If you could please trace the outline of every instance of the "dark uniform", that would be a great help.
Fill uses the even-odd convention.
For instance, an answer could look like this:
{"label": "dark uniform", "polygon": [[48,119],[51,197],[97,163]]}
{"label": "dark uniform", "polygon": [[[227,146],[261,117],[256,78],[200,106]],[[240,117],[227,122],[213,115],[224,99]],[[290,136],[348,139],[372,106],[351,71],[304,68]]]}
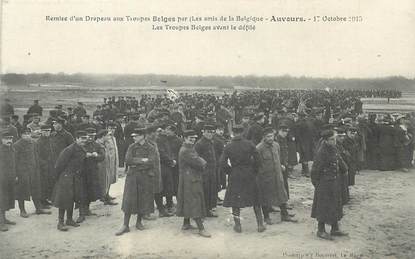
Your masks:
{"label": "dark uniform", "polygon": [[203,182],[205,198],[205,203],[209,215],[209,211],[216,207],[217,203],[217,196],[218,190],[217,190],[216,167],[216,160],[215,151],[213,143],[213,139],[211,140],[207,139],[207,138],[203,136],[195,145],[195,149],[199,156],[203,158],[207,163],[206,167],[203,174]]}
{"label": "dark uniform", "polygon": [[[16,176],[15,157],[15,151],[12,145],[8,146],[0,143],[0,231],[6,231],[9,229],[4,225],[11,221],[6,220],[5,212],[15,207],[15,190],[14,190],[16,179],[15,181]],[[6,137],[11,137],[11,135],[5,134],[1,138]]]}

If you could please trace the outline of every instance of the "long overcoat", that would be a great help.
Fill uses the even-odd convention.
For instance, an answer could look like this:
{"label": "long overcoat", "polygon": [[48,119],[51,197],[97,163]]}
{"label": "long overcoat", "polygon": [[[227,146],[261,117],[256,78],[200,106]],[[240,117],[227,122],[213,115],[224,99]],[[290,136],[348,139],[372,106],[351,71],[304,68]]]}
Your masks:
{"label": "long overcoat", "polygon": [[[149,214],[154,212],[154,193],[153,189],[154,183],[154,170],[156,155],[156,151],[155,146],[146,140],[144,144],[136,143],[131,144],[127,150],[125,162],[128,167],[124,188],[122,206],[122,210],[124,213],[144,215]],[[142,160],[146,158],[146,162]]]}
{"label": "long overcoat", "polygon": [[163,188],[163,184],[161,175],[161,171],[160,154],[158,150],[157,142],[149,139],[147,137],[147,140],[150,144],[154,146],[155,150],[155,155],[153,171],[154,176],[153,179],[153,190],[154,194],[157,194],[162,192]]}
{"label": "long overcoat", "polygon": [[204,195],[202,175],[207,162],[199,156],[193,147],[193,145],[187,144],[183,144],[179,153],[179,181],[177,201],[177,209],[176,213],[178,217],[193,218],[200,218],[206,216],[206,209]]}
{"label": "long overcoat", "polygon": [[[52,162],[55,165],[60,154],[63,150],[74,142],[73,136],[69,132],[64,129],[63,129],[59,131],[55,131],[51,133],[50,138],[51,151],[52,157],[51,156]],[[54,186],[57,180],[55,177],[57,176],[57,175],[56,171],[53,175],[55,176],[51,179],[51,185]]]}
{"label": "long overcoat", "polygon": [[105,149],[100,145],[94,141],[88,143],[84,146],[85,150],[90,153],[97,152],[98,156],[96,157],[86,157],[84,161],[84,165],[82,169],[81,178],[82,186],[81,199],[81,203],[87,204],[87,203],[95,201],[101,199],[103,191],[101,188],[99,181],[99,172],[98,163],[105,159]]}
{"label": "long overcoat", "polygon": [[295,129],[295,137],[297,145],[297,150],[300,155],[300,162],[305,162],[312,161],[313,159],[315,148],[315,140],[317,133],[317,131],[315,127],[312,119],[306,118],[307,119],[302,119],[297,122],[294,127]]}
{"label": "long overcoat", "polygon": [[18,178],[16,189],[16,200],[23,200],[30,201],[31,196],[33,200],[41,200],[41,180],[39,167],[38,152],[36,145],[36,141],[32,139],[19,139],[14,145],[15,150],[16,168],[16,174]]}
{"label": "long overcoat", "polygon": [[385,171],[390,170],[394,170],[396,167],[396,152],[397,150],[395,146],[396,130],[393,126],[385,125],[379,125],[378,129],[379,137],[379,170]]}
{"label": "long overcoat", "polygon": [[5,211],[15,208],[15,180],[16,176],[15,157],[15,151],[13,146],[9,146],[0,144],[0,210]]}
{"label": "long overcoat", "polygon": [[288,201],[288,196],[284,184],[280,160],[280,148],[277,142],[270,144],[262,142],[256,146],[259,156],[259,162],[257,179],[259,192],[259,201],[262,206],[280,206]]}
{"label": "long overcoat", "polygon": [[41,179],[42,194],[42,198],[45,199],[45,198],[50,199],[52,194],[55,182],[54,168],[54,164],[51,144],[50,137],[42,136],[38,139],[37,144],[38,152],[39,164]]}
{"label": "long overcoat", "polygon": [[98,179],[100,187],[101,193],[100,192],[101,197],[105,197],[110,184],[108,174],[109,176],[109,159],[110,161],[109,153],[104,144],[104,142],[97,140],[97,142],[104,151],[105,157],[104,155],[104,160],[100,161],[97,163],[98,169]]}
{"label": "long overcoat", "polygon": [[348,152],[349,156],[348,155],[345,161],[348,167],[348,184],[351,186],[355,184],[355,176],[358,169],[358,149],[359,151],[358,145],[355,139],[349,138],[351,137],[346,136],[342,144],[343,144],[344,149]]}
{"label": "long overcoat", "polygon": [[117,142],[115,137],[109,135],[104,138],[104,143],[105,149],[108,154],[107,167],[108,165],[108,176],[107,174],[108,180],[108,186],[107,186],[109,189],[109,185],[116,183],[117,179],[117,171],[119,163],[119,159],[118,152]]}
{"label": "long overcoat", "polygon": [[162,181],[163,186],[162,191],[163,195],[173,195],[174,193],[174,186],[173,169],[174,165],[173,164],[173,159],[174,161],[172,150],[168,142],[167,136],[164,134],[160,134],[157,138],[157,145],[160,158],[160,165]]}
{"label": "long overcoat", "polygon": [[77,144],[78,143],[73,143],[64,149],[60,154],[56,162],[55,167],[56,179],[58,179],[54,188],[52,197],[53,205],[58,208],[63,209],[72,209],[74,202],[79,203],[81,199],[81,175],[82,169],[86,155],[85,149]]}
{"label": "long overcoat", "polygon": [[172,157],[176,162],[176,165],[170,170],[172,170],[173,182],[173,192],[176,196],[177,195],[179,176],[179,158],[178,160],[179,152],[183,142],[181,138],[180,138],[176,135],[170,135],[172,136],[167,136],[168,145],[169,145],[171,151]]}
{"label": "long overcoat", "polygon": [[217,203],[217,195],[218,191],[217,187],[216,166],[216,160],[215,151],[213,143],[213,139],[211,140],[207,139],[207,138],[203,136],[195,145],[195,149],[199,156],[203,158],[207,163],[202,175],[203,181],[206,208],[209,210],[216,207]]}
{"label": "long overcoat", "polygon": [[224,207],[239,207],[237,208],[249,207],[259,205],[258,196],[258,189],[256,180],[256,176],[258,163],[258,153],[254,144],[250,141],[245,139],[240,136],[235,136],[230,143],[226,145],[220,161],[221,167],[225,169],[230,167],[230,174],[223,204]]}
{"label": "long overcoat", "polygon": [[330,145],[323,141],[316,154],[311,172],[311,179],[312,183],[315,188],[311,216],[312,218],[316,218],[319,222],[323,222],[327,224],[335,224],[343,217],[341,191],[341,183],[339,177],[339,167],[345,167],[344,163],[341,163],[340,156],[335,146]]}

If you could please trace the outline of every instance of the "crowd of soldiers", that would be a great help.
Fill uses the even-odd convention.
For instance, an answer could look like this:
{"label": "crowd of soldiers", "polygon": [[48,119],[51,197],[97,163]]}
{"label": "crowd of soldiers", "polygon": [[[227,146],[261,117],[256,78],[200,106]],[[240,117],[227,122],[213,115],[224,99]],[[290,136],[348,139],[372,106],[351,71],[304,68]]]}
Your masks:
{"label": "crowd of soldiers", "polygon": [[[211,237],[202,224],[205,217],[217,217],[216,206],[232,207],[235,232],[241,232],[240,209],[253,206],[259,233],[265,230],[264,224],[273,224],[269,213],[280,210],[282,221],[297,222],[289,204],[289,179],[294,177],[294,166],[300,163],[302,176],[310,178],[315,189],[312,216],[318,220],[318,237],[329,240],[347,234],[339,230],[338,223],[342,216],[342,208],[350,199],[349,187],[355,185],[355,176],[361,169],[409,171],[413,164],[415,114],[364,114],[360,97],[399,97],[401,92],[389,90],[369,91],[346,90],[265,90],[219,95],[207,94],[189,94],[156,96],[144,95],[139,100],[134,97],[108,97],[89,115],[82,102],[65,110],[59,104],[45,116],[38,100],[28,109],[21,124],[18,116],[14,114],[13,106],[7,98],[1,108],[1,121],[0,230],[7,231],[9,224],[16,224],[6,218],[6,211],[14,208],[17,199],[21,217],[28,218],[24,201],[33,201],[37,214],[52,214],[48,209],[53,205],[58,208],[58,230],[67,232],[68,226],[77,227],[89,216],[95,214],[89,209],[90,202],[101,201],[107,206],[117,205],[110,193],[110,188],[117,180],[117,167],[123,167],[126,175],[121,209],[124,213],[124,222],[116,236],[129,232],[130,215],[137,214],[136,229],[144,229],[143,220],[155,220],[154,211],[156,207],[159,217],[184,216],[182,230],[194,229],[189,218],[195,220],[200,236]],[[79,208],[79,218],[73,219],[73,208]],[[333,226],[329,235],[325,230],[325,223]],[[226,189],[224,200],[220,199],[218,193]]]}

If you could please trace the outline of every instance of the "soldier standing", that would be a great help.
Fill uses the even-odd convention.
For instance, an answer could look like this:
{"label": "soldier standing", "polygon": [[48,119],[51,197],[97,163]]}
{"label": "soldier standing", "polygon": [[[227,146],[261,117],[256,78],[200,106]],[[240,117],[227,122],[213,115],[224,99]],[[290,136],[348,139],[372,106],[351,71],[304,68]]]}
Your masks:
{"label": "soldier standing", "polygon": [[5,225],[15,225],[16,223],[11,221],[6,218],[6,211],[15,208],[15,197],[14,188],[16,181],[15,153],[15,151],[12,145],[13,141],[13,135],[12,135],[6,131],[1,134],[2,142],[0,148],[0,208],[0,231],[8,231],[8,227]]}
{"label": "soldier standing", "polygon": [[129,228],[129,222],[132,214],[137,214],[136,228],[139,230],[145,230],[142,221],[143,216],[154,212],[154,199],[153,188],[154,166],[154,162],[156,158],[156,153],[155,146],[149,143],[145,138],[146,132],[146,128],[138,128],[133,131],[132,136],[135,142],[128,147],[125,161],[128,167],[127,175],[126,177],[122,205],[122,209],[124,213],[124,221],[123,225],[116,235],[121,235],[130,231]]}
{"label": "soldier standing", "polygon": [[77,131],[75,134],[75,142],[68,146],[60,153],[55,165],[55,171],[57,180],[53,195],[53,204],[58,210],[58,222],[57,229],[61,231],[66,231],[69,229],[65,227],[64,222],[65,210],[67,215],[66,225],[76,227],[80,226],[73,219],[73,212],[74,202],[79,203],[81,198],[81,175],[86,155],[86,151],[84,147],[88,138],[86,131]]}
{"label": "soldier standing", "polygon": [[280,162],[280,147],[278,143],[274,141],[274,130],[269,127],[264,129],[264,134],[263,141],[256,146],[259,156],[259,166],[257,179],[259,190],[259,201],[261,205],[265,221],[269,225],[273,224],[269,216],[272,206],[279,206],[281,211],[281,220],[289,222],[297,222],[297,220],[291,218],[287,210],[287,205],[288,197],[285,185],[284,177],[282,172],[283,168]]}
{"label": "soldier standing", "polygon": [[[332,236],[344,236],[348,234],[341,231],[339,229],[338,223],[343,216],[342,201],[339,190],[340,188],[339,173],[339,169],[345,170],[345,165],[342,161],[336,147],[336,139],[333,131],[329,130],[326,130],[321,133],[322,140],[315,157],[311,172],[311,180],[315,189],[311,215],[312,218],[316,218],[318,222],[318,227],[317,236],[322,239],[333,240]],[[328,234],[325,230],[325,224],[331,225],[331,234]]]}
{"label": "soldier standing", "polygon": [[[259,160],[256,148],[252,142],[243,138],[242,139],[243,126],[237,125],[232,128],[234,136],[231,142],[225,146],[220,162],[223,168],[230,168],[230,172],[228,184],[223,204],[224,207],[231,207],[235,224],[234,227],[234,231],[238,233],[242,232],[242,229],[240,219],[240,209],[246,207],[252,207],[253,205],[258,227],[258,232],[262,232],[265,231],[261,209],[258,199],[258,187],[256,181],[257,168]],[[228,163],[229,159],[230,166]]]}
{"label": "soldier standing", "polygon": [[179,178],[179,183],[177,201],[177,216],[184,217],[182,230],[190,230],[195,228],[190,223],[190,218],[193,218],[197,225],[200,235],[204,237],[208,237],[212,236],[204,229],[202,218],[206,216],[206,212],[202,176],[205,165],[206,166],[207,162],[197,154],[194,148],[194,144],[197,138],[197,134],[192,130],[188,130],[183,132],[184,138],[184,142],[179,153],[179,169],[180,173]]}
{"label": "soldier standing", "polygon": [[206,167],[203,174],[203,181],[205,202],[207,211],[207,217],[218,217],[212,210],[216,207],[217,203],[217,193],[218,193],[216,180],[216,161],[215,150],[213,144],[213,135],[215,131],[215,127],[212,125],[204,125],[203,130],[203,135],[201,139],[196,142],[195,146],[195,150],[207,163]]}
{"label": "soldier standing", "polygon": [[52,159],[52,150],[50,140],[51,126],[47,125],[41,125],[41,135],[37,142],[37,145],[39,157],[39,165],[41,178],[42,196],[41,202],[43,206],[48,206],[52,204],[49,201],[51,200],[52,193],[54,186],[54,162]]}

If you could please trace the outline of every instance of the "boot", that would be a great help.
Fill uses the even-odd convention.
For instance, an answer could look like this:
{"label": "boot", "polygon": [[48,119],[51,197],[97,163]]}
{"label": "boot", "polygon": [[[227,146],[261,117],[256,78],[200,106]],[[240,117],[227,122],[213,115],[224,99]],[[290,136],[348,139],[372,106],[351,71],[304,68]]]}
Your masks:
{"label": "boot", "polygon": [[128,226],[123,225],[120,230],[115,233],[116,236],[119,236],[124,234],[125,233],[126,233],[130,232],[130,230]]}
{"label": "boot", "polygon": [[254,210],[257,222],[258,228],[258,232],[264,232],[266,229],[263,223],[263,218],[262,214],[261,207],[257,206],[254,206]]}
{"label": "boot", "polygon": [[105,199],[107,200],[104,200],[104,205],[110,205],[111,206],[118,205],[118,203],[113,201],[109,199]]}
{"label": "boot", "polygon": [[348,236],[349,234],[345,232],[341,231],[340,230],[338,224],[338,222],[337,222],[332,225],[330,234],[333,236]]}
{"label": "boot", "polygon": [[152,221],[157,219],[156,216],[150,215],[151,214],[147,214],[143,216],[142,219],[145,220]]}
{"label": "boot", "polygon": [[50,211],[46,211],[42,209],[36,209],[36,214],[39,215],[49,215],[52,213]]}
{"label": "boot", "polygon": [[199,233],[198,234],[203,237],[210,238],[211,236],[211,234],[204,229],[203,223],[201,219],[202,218],[196,218],[194,219],[198,227],[199,231]]}
{"label": "boot", "polygon": [[5,225],[7,224],[1,223],[0,224],[0,230],[1,232],[5,232],[9,230],[7,226]]}
{"label": "boot", "polygon": [[264,222],[268,225],[273,225],[273,223],[271,219],[269,218],[264,218]]}
{"label": "boot", "polygon": [[214,212],[212,210],[208,210],[207,213],[206,217],[218,217],[218,215]]}
{"label": "boot", "polygon": [[322,232],[318,231],[317,233],[317,237],[321,238],[322,239],[329,240],[333,240],[332,236],[326,232]]}
{"label": "boot", "polygon": [[68,226],[78,227],[81,225],[77,223],[72,219],[67,219],[65,224]]}
{"label": "boot", "polygon": [[171,217],[175,215],[169,213],[163,208],[161,209],[159,209],[159,217]]}
{"label": "boot", "polygon": [[197,229],[196,227],[192,226],[190,222],[190,218],[184,218],[183,223],[182,230],[187,231],[185,230],[190,230]]}
{"label": "boot", "polygon": [[23,211],[20,211],[20,216],[24,218],[28,218],[29,216],[25,210],[21,210]]}
{"label": "boot", "polygon": [[306,177],[310,177],[309,167],[308,166],[308,162],[303,162],[302,165],[302,174]]}
{"label": "boot", "polygon": [[144,225],[142,224],[142,220],[140,215],[137,215],[136,227],[137,229],[142,231],[143,230],[145,229]]}
{"label": "boot", "polygon": [[240,220],[240,209],[238,208],[232,208],[232,212],[234,221],[235,224],[233,228],[235,232],[239,233],[243,232],[242,231]]}
{"label": "boot", "polygon": [[299,220],[293,219],[294,218],[289,215],[289,214],[286,207],[286,204],[282,204],[280,207],[281,211],[281,220],[287,222],[297,223],[298,221]]}
{"label": "boot", "polygon": [[68,228],[65,227],[63,223],[63,221],[59,221],[58,226],[57,224],[57,228],[60,232],[61,231],[65,232],[68,231]]}

